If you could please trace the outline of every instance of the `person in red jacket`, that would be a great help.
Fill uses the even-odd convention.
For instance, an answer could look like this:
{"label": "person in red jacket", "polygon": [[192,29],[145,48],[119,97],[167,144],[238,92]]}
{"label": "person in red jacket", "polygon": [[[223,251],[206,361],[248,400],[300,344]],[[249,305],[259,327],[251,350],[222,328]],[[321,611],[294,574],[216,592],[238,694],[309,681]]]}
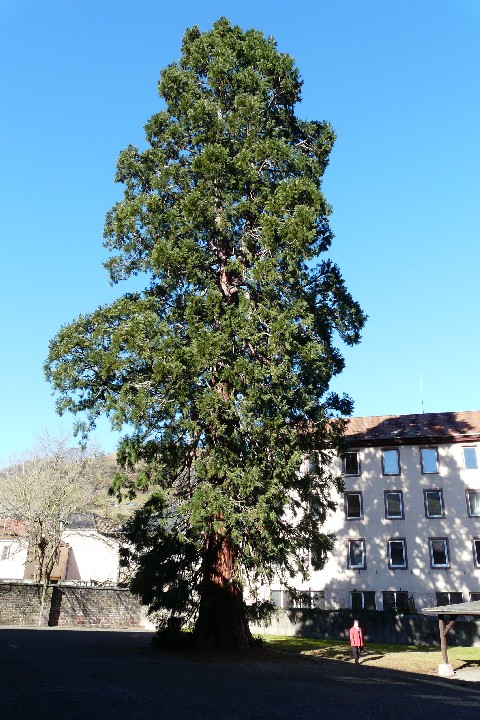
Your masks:
{"label": "person in red jacket", "polygon": [[350,635],[350,643],[352,650],[353,656],[355,661],[355,665],[359,663],[359,659],[360,653],[363,648],[363,636],[362,629],[360,628],[358,620],[354,620],[354,624],[350,629],[349,637]]}

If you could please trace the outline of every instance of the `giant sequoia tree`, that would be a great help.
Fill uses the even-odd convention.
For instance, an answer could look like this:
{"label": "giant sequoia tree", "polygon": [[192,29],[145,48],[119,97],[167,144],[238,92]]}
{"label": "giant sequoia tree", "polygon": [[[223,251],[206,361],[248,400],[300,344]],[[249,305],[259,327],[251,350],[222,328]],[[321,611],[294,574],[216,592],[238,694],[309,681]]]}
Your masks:
{"label": "giant sequoia tree", "polygon": [[336,484],[325,463],[314,463],[307,474],[298,474],[302,458],[323,456],[341,443],[342,424],[331,419],[351,413],[351,401],[328,391],[331,378],[343,369],[343,359],[335,345],[338,337],[348,344],[357,343],[365,317],[346,289],[337,266],[324,256],[333,238],[328,223],[330,209],[321,191],[321,180],[335,136],[329,123],[299,120],[294,109],[300,98],[301,80],[291,57],[278,52],[275,41],[254,30],[244,31],[221,18],[208,33],[194,27],[185,33],[180,60],[162,71],[158,89],[165,106],[146,123],[146,150],[130,146],[119,155],[116,180],[125,186],[124,197],[106,216],[105,244],[112,254],[106,265],[114,284],[138,274],[145,277],[145,291],[126,295],[62,328],[51,343],[45,371],[59,395],[58,410],[84,413],[90,426],[101,413],[110,417],[113,427],[134,429],[119,445],[118,459],[127,470],[137,470],[136,486],[156,488],[150,500],[131,523],[130,531],[137,570],[132,585],[154,609],[165,608],[179,620],[196,611],[194,637],[199,645],[243,647],[251,641],[243,599],[245,585],[270,578],[274,572],[308,572],[309,548],[320,566],[333,541],[321,528],[331,504],[330,489]]}

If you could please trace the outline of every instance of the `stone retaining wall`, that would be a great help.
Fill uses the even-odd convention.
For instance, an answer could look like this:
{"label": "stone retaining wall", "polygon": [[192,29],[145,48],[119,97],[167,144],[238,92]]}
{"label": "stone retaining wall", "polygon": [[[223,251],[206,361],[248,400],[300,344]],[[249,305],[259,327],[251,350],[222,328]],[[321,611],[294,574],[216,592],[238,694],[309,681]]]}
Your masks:
{"label": "stone retaining wall", "polygon": [[0,584],[0,625],[31,626],[47,625],[50,611],[52,588],[48,588],[45,597],[45,602],[44,611],[40,618],[41,608],[41,593],[42,589],[41,585],[21,583],[14,581],[7,582],[3,581]]}
{"label": "stone retaining wall", "polygon": [[142,610],[139,600],[128,589],[113,587],[87,587],[61,584],[47,587],[43,612],[41,607],[42,585],[9,581],[0,584],[0,625],[27,626],[93,627],[112,628],[132,628],[142,626]]}

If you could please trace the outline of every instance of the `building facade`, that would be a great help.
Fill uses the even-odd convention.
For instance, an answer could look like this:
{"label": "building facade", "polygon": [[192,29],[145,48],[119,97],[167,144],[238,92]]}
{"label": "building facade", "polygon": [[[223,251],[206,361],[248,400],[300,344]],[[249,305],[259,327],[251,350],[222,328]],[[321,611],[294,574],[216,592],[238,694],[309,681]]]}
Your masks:
{"label": "building facade", "polygon": [[327,608],[403,609],[418,610],[425,607],[480,599],[480,412],[451,412],[414,415],[351,418],[346,429],[347,450],[343,458],[334,458],[334,470],[343,476],[344,491],[336,497],[337,509],[328,521],[324,529],[337,535],[334,550],[323,571],[312,572],[308,584],[293,583],[304,595],[294,600],[280,584],[271,586],[271,598],[277,606],[317,606]]}

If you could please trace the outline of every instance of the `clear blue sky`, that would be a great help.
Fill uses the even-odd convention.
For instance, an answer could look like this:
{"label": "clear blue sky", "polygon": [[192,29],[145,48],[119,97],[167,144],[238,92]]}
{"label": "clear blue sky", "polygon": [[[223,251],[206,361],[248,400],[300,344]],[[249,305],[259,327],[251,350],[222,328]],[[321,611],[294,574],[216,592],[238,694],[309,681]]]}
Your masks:
{"label": "clear blue sky", "polygon": [[[0,0],[0,131],[1,153],[0,193],[2,276],[0,303],[2,342],[0,357],[1,409],[0,462],[32,446],[41,432],[69,433],[73,418],[58,418],[42,369],[49,342],[60,326],[114,298],[123,288],[111,288],[103,266],[102,234],[104,215],[122,192],[113,182],[117,153],[129,143],[143,145],[143,124],[161,105],[155,89],[161,68],[178,58],[183,30],[195,23],[205,30],[223,14],[244,28],[255,27],[276,38],[280,49],[294,56],[304,80],[303,101],[296,111],[305,118],[330,120],[339,135],[324,182],[324,191],[334,210],[331,223],[336,236],[331,254],[340,266],[350,290],[369,316],[362,344],[346,352],[347,367],[334,386],[354,397],[356,415],[421,412],[421,377],[425,411],[478,409],[479,306],[480,116],[480,3],[476,0],[310,0],[299,3],[268,0],[162,2],[158,0],[43,0]],[[104,424],[95,437],[107,452],[114,449],[117,439]]]}

